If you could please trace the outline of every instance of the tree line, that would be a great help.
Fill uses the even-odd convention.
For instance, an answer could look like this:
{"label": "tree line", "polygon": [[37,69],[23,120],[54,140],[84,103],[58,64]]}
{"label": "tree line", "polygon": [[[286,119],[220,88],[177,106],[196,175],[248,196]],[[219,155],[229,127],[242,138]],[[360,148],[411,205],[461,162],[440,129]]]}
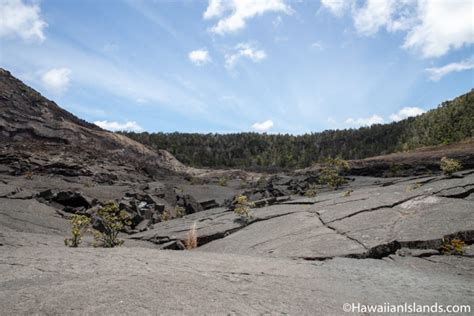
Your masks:
{"label": "tree line", "polygon": [[409,150],[421,147],[457,142],[474,136],[474,89],[468,93],[449,101],[444,102],[436,108],[418,116],[387,124],[377,124],[356,129],[332,130],[301,135],[246,133],[222,134],[176,133],[119,132],[133,139],[156,149],[163,149],[168,151],[185,164],[198,167],[227,168],[242,168],[252,170],[271,170],[301,168],[330,157],[339,157],[343,159],[357,159]]}

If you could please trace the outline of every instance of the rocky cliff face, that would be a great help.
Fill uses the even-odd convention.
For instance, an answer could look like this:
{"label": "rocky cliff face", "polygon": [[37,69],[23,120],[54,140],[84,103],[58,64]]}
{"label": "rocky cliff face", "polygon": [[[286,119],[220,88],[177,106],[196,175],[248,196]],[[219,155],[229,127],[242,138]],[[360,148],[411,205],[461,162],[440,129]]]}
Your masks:
{"label": "rocky cliff face", "polygon": [[124,136],[106,131],[95,125],[78,118],[72,114],[59,107],[55,102],[49,100],[14,77],[7,71],[0,68],[0,139],[2,143],[17,146],[27,147],[31,150],[39,149],[44,146],[48,146],[52,150],[65,154],[69,151],[84,152],[100,157],[114,157],[131,161],[146,161],[147,165],[179,172],[186,172],[187,168],[166,151],[154,151],[143,145]]}

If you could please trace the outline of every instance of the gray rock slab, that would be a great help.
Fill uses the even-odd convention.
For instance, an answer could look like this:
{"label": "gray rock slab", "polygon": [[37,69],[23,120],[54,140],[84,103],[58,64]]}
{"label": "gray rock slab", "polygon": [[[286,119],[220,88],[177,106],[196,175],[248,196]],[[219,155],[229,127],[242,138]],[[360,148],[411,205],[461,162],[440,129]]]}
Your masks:
{"label": "gray rock slab", "polygon": [[245,315],[280,314],[303,315],[343,315],[342,307],[344,303],[379,304],[387,302],[394,304],[412,303],[425,304],[474,304],[473,296],[474,286],[472,279],[458,273],[464,270],[455,263],[448,269],[442,264],[433,264],[419,258],[408,264],[369,259],[363,260],[339,258],[322,263],[269,258],[207,253],[195,251],[164,251],[140,248],[122,248],[109,249],[49,247],[23,247],[21,252],[12,247],[3,247],[0,259],[0,302],[2,314],[11,315],[27,314],[46,315],[82,315],[86,314],[105,315],[223,315],[232,314]]}
{"label": "gray rock slab", "polygon": [[364,253],[366,249],[356,242],[324,226],[317,215],[307,212],[297,212],[286,215],[263,221],[256,222],[222,239],[217,240],[200,247],[199,250],[223,253],[234,253],[250,255],[260,255],[276,257],[284,257],[314,259],[320,259],[330,257]]}
{"label": "gray rock slab", "polygon": [[472,232],[468,234],[472,238],[474,227],[474,215],[472,202],[461,199],[451,199],[432,196],[424,196],[408,201],[393,208],[385,208],[362,213],[333,222],[329,225],[338,231],[357,240],[369,248],[395,241],[408,243],[413,242],[419,243],[421,247],[429,247],[429,244],[422,245],[423,241],[436,241],[432,246],[440,246],[440,242],[444,236],[462,232]]}

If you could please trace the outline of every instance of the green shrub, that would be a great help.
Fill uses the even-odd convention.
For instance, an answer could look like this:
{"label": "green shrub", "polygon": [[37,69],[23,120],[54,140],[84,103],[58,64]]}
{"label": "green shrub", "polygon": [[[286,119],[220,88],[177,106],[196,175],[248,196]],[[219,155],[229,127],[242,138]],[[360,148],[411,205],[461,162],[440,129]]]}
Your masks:
{"label": "green shrub", "polygon": [[184,208],[180,206],[176,206],[175,209],[175,213],[177,218],[182,218],[185,214],[185,210]]}
{"label": "green shrub", "polygon": [[72,224],[71,235],[72,235],[69,239],[67,236],[64,240],[65,245],[71,247],[77,247],[81,244],[82,237],[88,230],[89,232],[91,222],[89,217],[82,215],[78,215],[76,214],[71,217],[70,222]]}
{"label": "green shrub", "polygon": [[164,222],[165,222],[171,219],[171,215],[169,211],[168,210],[164,210],[162,214],[161,215],[161,221]]}
{"label": "green shrub", "polygon": [[445,157],[444,157],[441,159],[440,166],[441,169],[445,175],[450,176],[455,172],[461,170],[462,166],[459,161]]}
{"label": "green shrub", "polygon": [[262,175],[257,181],[256,186],[259,188],[263,188],[267,186],[267,177],[264,175]]}
{"label": "green shrub", "polygon": [[314,197],[316,196],[318,191],[317,189],[318,189],[316,185],[315,184],[311,184],[306,191],[305,194],[306,197]]}
{"label": "green shrub", "polygon": [[110,201],[106,203],[98,210],[97,215],[101,218],[103,227],[103,231],[102,232],[95,230],[94,233],[94,237],[96,241],[96,246],[110,247],[114,247],[123,244],[123,240],[118,239],[118,235],[121,230],[127,225],[131,225],[130,219],[128,213],[124,211],[119,209],[118,205],[114,201]]}
{"label": "green shrub", "polygon": [[251,208],[253,205],[253,203],[249,201],[247,196],[244,195],[240,195],[236,197],[235,202],[234,213],[244,220],[247,221],[253,218],[253,217],[251,213]]}
{"label": "green shrub", "polygon": [[224,176],[220,178],[219,181],[219,185],[222,186],[227,186],[228,184],[228,178],[225,176]]}
{"label": "green shrub", "polygon": [[341,173],[349,169],[349,163],[345,160],[338,158],[328,158],[325,163],[325,167],[321,170],[320,179],[320,184],[326,184],[333,189],[336,190],[341,186],[347,182],[345,178],[341,176]]}
{"label": "green shrub", "polygon": [[460,255],[464,253],[466,245],[464,241],[455,238],[451,240],[444,243],[441,247],[441,253],[444,255]]}

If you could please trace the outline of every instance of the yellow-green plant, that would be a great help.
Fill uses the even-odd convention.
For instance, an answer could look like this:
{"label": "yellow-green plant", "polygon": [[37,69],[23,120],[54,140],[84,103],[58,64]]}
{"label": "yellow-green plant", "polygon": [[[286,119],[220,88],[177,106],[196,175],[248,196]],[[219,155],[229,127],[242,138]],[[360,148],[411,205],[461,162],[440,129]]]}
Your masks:
{"label": "yellow-green plant", "polygon": [[344,197],[350,197],[353,191],[354,190],[350,189],[344,193],[343,196]]}
{"label": "yellow-green plant", "polygon": [[224,176],[220,178],[219,181],[219,185],[222,186],[227,186],[228,182],[228,178],[225,176]]}
{"label": "yellow-green plant", "polygon": [[253,218],[252,214],[251,213],[251,208],[254,204],[248,200],[248,197],[244,195],[240,195],[236,197],[235,202],[234,213],[244,220],[249,220]]}
{"label": "yellow-green plant", "polygon": [[415,183],[408,186],[407,187],[406,191],[408,192],[413,191],[421,187],[422,185],[422,183],[418,182]]}
{"label": "yellow-green plant", "polygon": [[175,209],[175,213],[177,218],[182,218],[185,214],[185,210],[184,208],[180,206],[176,206]]}
{"label": "yellow-green plant", "polygon": [[312,184],[312,186],[311,184],[307,190],[306,189],[305,196],[310,197],[314,197],[316,196],[318,192],[317,187],[315,184]]}
{"label": "yellow-green plant", "polygon": [[349,163],[345,160],[338,158],[327,158],[324,167],[321,171],[320,178],[320,184],[326,184],[333,189],[336,190],[341,186],[347,182],[345,178],[341,176],[341,172],[349,170]]}
{"label": "yellow-green plant", "polygon": [[119,239],[118,236],[119,232],[127,225],[131,224],[130,218],[127,212],[120,210],[117,204],[112,201],[106,203],[98,210],[97,215],[101,218],[103,227],[103,232],[96,230],[94,232],[94,237],[96,241],[96,245],[107,247],[113,247],[121,245],[124,241]]}
{"label": "yellow-green plant", "polygon": [[70,222],[72,226],[71,231],[71,237],[66,237],[64,240],[65,245],[71,247],[78,247],[82,240],[82,236],[89,230],[91,222],[90,223],[90,218],[84,215],[79,215],[75,214],[70,218]]}
{"label": "yellow-green plant", "polygon": [[455,238],[445,242],[441,247],[441,253],[444,255],[459,255],[464,253],[466,245],[464,241],[460,239]]}
{"label": "yellow-green plant", "polygon": [[454,159],[446,158],[448,157],[444,157],[441,159],[440,166],[441,169],[445,175],[450,176],[455,172],[461,170],[462,166],[460,162]]}
{"label": "yellow-green plant", "polygon": [[161,221],[163,222],[167,221],[171,219],[171,215],[169,211],[168,210],[164,210],[162,214],[161,215]]}

